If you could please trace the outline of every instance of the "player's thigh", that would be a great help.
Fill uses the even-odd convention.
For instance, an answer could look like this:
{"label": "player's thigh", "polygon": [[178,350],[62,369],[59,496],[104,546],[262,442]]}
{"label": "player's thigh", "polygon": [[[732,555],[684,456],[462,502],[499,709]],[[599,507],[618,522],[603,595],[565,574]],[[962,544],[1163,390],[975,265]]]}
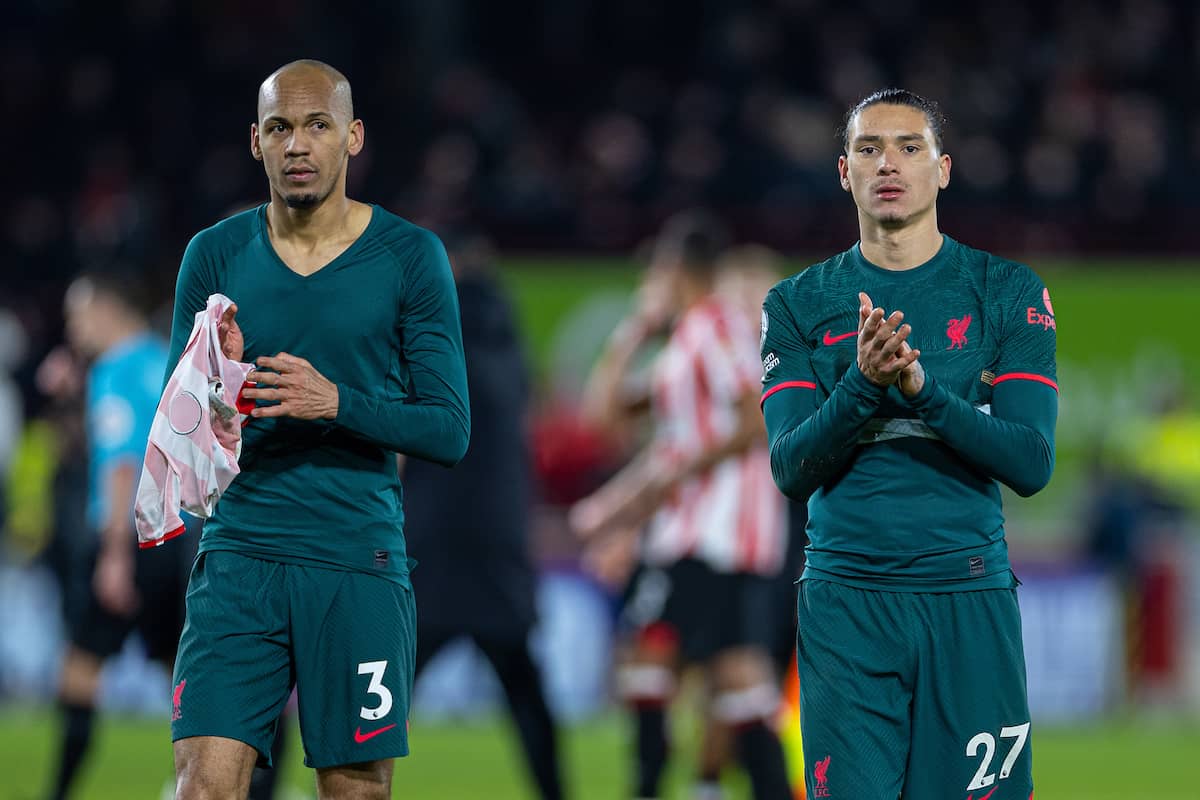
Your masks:
{"label": "player's thigh", "polygon": [[961,800],[972,795],[978,800],[996,789],[996,798],[1026,800],[1032,792],[1032,752],[1020,620],[1015,590],[998,589],[924,596],[928,601],[928,627],[922,633],[918,678],[913,703],[913,740],[904,796],[946,800]]}
{"label": "player's thigh", "polygon": [[95,567],[98,556],[98,549],[94,547],[79,555],[76,567],[79,577],[79,591],[83,598],[73,604],[69,621],[69,643],[77,650],[87,654],[100,662],[120,651],[127,636],[134,629],[137,619],[134,614],[125,615],[117,614],[107,609],[96,594],[94,584]]}
{"label": "player's thigh", "polygon": [[318,800],[385,800],[391,797],[391,785],[394,763],[393,759],[383,759],[369,762],[317,769],[317,782]]}
{"label": "player's thigh", "polygon": [[295,566],[291,572],[296,676],[300,727],[308,766],[316,768],[339,767],[408,755],[408,715],[413,682],[416,640],[416,608],[410,588],[372,574]]}
{"label": "player's thigh", "polygon": [[237,553],[220,551],[201,554],[194,566],[186,600],[187,615],[175,664],[173,683],[172,738],[176,741],[193,737],[220,737],[245,743],[259,753],[261,763],[268,765],[278,717],[288,698],[292,681],[289,630],[289,612],[285,576],[288,565],[247,557]]}
{"label": "player's thigh", "polygon": [[247,796],[253,771],[258,755],[255,749],[243,742],[228,738],[201,736],[179,740],[174,743],[174,756],[177,781],[175,797],[179,800],[197,800],[218,797],[223,798],[232,797],[243,798]]}
{"label": "player's thigh", "polygon": [[662,613],[662,620],[677,633],[680,658],[685,665],[708,664],[716,654],[742,641],[743,587],[741,575],[717,572],[706,563],[695,559],[683,559],[667,569],[670,585]]}
{"label": "player's thigh", "polygon": [[138,552],[136,556],[136,582],[141,601],[137,617],[137,628],[146,647],[148,657],[172,667],[186,616],[185,605],[189,575],[196,552],[196,536],[190,531],[184,535],[168,541],[157,547]]}
{"label": "player's thigh", "polygon": [[801,723],[808,797],[854,798],[858,800],[895,800],[900,793],[908,752],[912,674],[915,662],[905,619],[905,595],[864,590],[819,580],[805,580],[800,585],[798,608],[797,658],[800,686]]}

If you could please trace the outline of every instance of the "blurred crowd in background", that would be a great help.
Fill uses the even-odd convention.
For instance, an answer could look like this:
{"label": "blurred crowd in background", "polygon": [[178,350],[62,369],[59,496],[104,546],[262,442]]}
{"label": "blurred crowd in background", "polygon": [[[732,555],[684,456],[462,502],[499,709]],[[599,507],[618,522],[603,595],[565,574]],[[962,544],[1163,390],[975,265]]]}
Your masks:
{"label": "blurred crowd in background", "polygon": [[896,84],[939,99],[952,114],[947,146],[962,164],[954,173],[956,202],[945,210],[964,241],[1019,250],[1177,252],[1197,246],[1195,227],[1184,224],[1197,205],[1190,188],[1200,176],[1200,123],[1192,99],[1198,21],[1193,3],[1165,0],[1042,3],[1029,1],[823,3],[818,0],[519,1],[362,2],[349,11],[316,1],[205,4],[136,0],[101,5],[65,0],[24,0],[7,9],[0,45],[0,97],[12,120],[27,120],[6,166],[12,191],[3,198],[4,296],[54,306],[55,288],[80,266],[121,258],[158,288],[166,287],[189,235],[264,194],[261,172],[246,155],[257,84],[277,65],[304,53],[335,63],[352,79],[369,146],[352,171],[352,191],[419,219],[471,219],[491,231],[506,249],[619,250],[632,245],[675,209],[700,202],[722,208],[741,235],[792,251],[835,250],[855,232],[831,173],[839,145],[834,133],[845,108],[874,87]]}
{"label": "blurred crowd in background", "polygon": [[[54,558],[52,543],[82,526],[79,402],[83,364],[62,348],[62,292],[83,268],[118,272],[164,325],[180,256],[190,236],[233,211],[266,200],[266,181],[247,149],[258,84],[277,65],[304,55],[326,60],[348,74],[366,130],[366,150],[350,167],[350,194],[442,231],[468,226],[485,232],[501,254],[614,255],[627,259],[670,213],[699,204],[718,212],[741,242],[756,241],[790,256],[824,258],[857,238],[853,208],[836,183],[837,131],[845,109],[870,90],[896,84],[940,100],[951,118],[945,145],[956,161],[942,229],[975,246],[1012,255],[1053,253],[1062,258],[1135,253],[1194,258],[1200,249],[1193,184],[1200,179],[1200,107],[1194,101],[1200,22],[1195,5],[1179,1],[918,3],[914,0],[828,4],[815,0],[663,0],[364,2],[337,8],[313,0],[187,3],[133,0],[110,4],[24,0],[7,9],[0,39],[0,100],[8,115],[7,185],[0,208],[0,523],[5,533],[0,564]],[[1093,502],[1077,527],[1098,562],[1126,569],[1136,562],[1138,530],[1191,529],[1200,500],[1200,428],[1194,407],[1176,396],[1143,419],[1125,422],[1095,464]],[[1187,656],[1176,632],[1198,590],[1165,567],[1180,551],[1170,544],[1126,574],[1163,628],[1136,625],[1142,647],[1098,679],[1099,707],[1130,674],[1163,675],[1171,699]],[[543,504],[561,509],[590,489],[607,456],[604,445],[561,418],[563,398],[555,398],[535,447]],[[1079,641],[1106,664],[1122,642],[1083,626]],[[547,561],[575,555],[552,537],[540,547]],[[1035,590],[1026,626],[1057,635],[1039,622]],[[1081,597],[1081,617],[1096,616],[1089,583]],[[9,572],[0,607],[20,589]]]}

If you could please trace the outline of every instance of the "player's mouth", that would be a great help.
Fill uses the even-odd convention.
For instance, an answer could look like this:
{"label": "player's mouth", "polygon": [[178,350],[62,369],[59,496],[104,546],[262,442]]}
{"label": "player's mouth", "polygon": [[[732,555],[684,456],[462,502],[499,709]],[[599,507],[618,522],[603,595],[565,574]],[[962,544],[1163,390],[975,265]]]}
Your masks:
{"label": "player's mouth", "polygon": [[291,167],[285,170],[284,174],[286,180],[292,183],[305,183],[314,179],[317,173],[315,169],[305,166],[301,167]]}
{"label": "player's mouth", "polygon": [[874,192],[881,200],[890,201],[898,199],[905,191],[903,187],[897,184],[884,184],[875,188]]}

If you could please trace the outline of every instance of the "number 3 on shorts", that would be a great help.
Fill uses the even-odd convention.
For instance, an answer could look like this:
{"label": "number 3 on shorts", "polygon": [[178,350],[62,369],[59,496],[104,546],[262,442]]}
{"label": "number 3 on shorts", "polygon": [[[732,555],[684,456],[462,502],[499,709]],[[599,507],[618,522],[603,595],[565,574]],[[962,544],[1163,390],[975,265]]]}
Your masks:
{"label": "number 3 on shorts", "polygon": [[365,706],[360,709],[360,717],[367,720],[377,720],[387,715],[392,708],[393,700],[390,690],[381,682],[388,663],[385,659],[381,661],[363,662],[358,664],[358,675],[370,674],[371,678],[366,691],[379,697],[379,703],[374,709]]}

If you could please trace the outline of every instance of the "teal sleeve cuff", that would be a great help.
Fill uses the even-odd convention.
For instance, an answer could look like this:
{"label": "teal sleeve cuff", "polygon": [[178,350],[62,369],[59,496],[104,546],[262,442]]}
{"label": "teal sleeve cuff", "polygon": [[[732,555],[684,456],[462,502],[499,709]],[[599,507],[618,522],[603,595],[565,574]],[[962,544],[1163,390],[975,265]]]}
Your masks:
{"label": "teal sleeve cuff", "polygon": [[862,372],[855,361],[849,367],[843,376],[842,383],[848,390],[858,397],[877,403],[887,394],[887,387],[878,385],[869,380]]}
{"label": "teal sleeve cuff", "polygon": [[914,396],[908,399],[909,405],[918,411],[932,404],[939,388],[939,384],[931,374],[926,373],[924,383],[921,390]]}

